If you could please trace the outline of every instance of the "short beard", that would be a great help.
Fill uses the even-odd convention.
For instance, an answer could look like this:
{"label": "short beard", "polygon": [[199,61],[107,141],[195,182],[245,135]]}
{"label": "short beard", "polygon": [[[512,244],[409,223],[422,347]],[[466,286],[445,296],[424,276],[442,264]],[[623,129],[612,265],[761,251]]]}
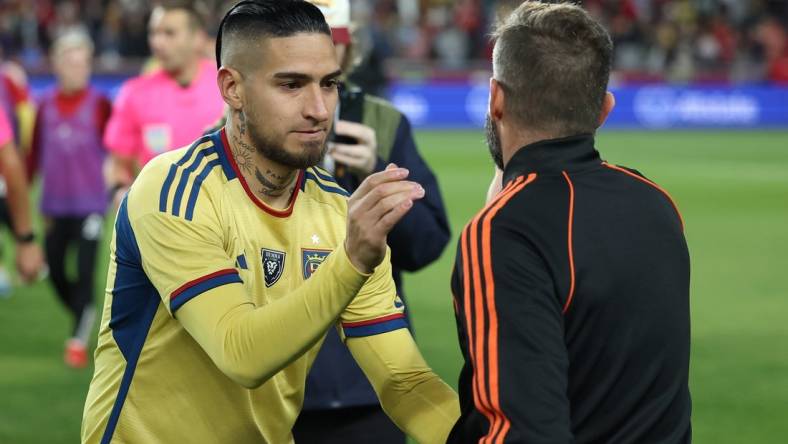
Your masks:
{"label": "short beard", "polygon": [[489,112],[486,117],[485,128],[486,136],[486,140],[490,154],[494,162],[498,169],[502,170],[504,169],[501,143],[497,128],[493,122]]}
{"label": "short beard", "polygon": [[283,141],[277,141],[260,133],[253,125],[250,125],[247,118],[247,130],[250,140],[259,154],[272,161],[284,166],[294,169],[305,169],[319,164],[322,160],[327,150],[327,142],[307,142],[301,144],[303,151],[300,155],[295,155],[287,152],[283,145]]}

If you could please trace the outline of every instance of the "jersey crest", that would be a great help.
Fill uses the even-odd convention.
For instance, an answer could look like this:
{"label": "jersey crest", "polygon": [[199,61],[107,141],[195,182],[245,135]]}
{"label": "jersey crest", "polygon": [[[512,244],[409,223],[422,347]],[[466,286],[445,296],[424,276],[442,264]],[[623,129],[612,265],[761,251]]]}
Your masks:
{"label": "jersey crest", "polygon": [[286,253],[274,250],[263,248],[261,252],[265,283],[266,287],[271,287],[279,280],[283,273]]}
{"label": "jersey crest", "polygon": [[309,278],[317,270],[319,266],[331,252],[331,250],[302,249],[302,253],[303,275],[305,280]]}

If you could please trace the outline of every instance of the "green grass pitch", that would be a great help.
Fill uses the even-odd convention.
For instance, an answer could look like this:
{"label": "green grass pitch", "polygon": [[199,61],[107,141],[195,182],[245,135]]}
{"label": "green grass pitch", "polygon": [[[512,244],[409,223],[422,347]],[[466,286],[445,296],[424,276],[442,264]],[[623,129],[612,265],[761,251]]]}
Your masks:
{"label": "green grass pitch", "polygon": [[[785,419],[788,394],[788,282],[783,275],[788,264],[788,132],[677,132],[655,133],[601,131],[596,144],[606,160],[636,168],[672,193],[684,216],[692,261],[692,337],[691,384],[695,443],[783,442],[788,434],[788,423]],[[84,399],[92,369],[76,371],[63,367],[62,346],[69,327],[65,312],[59,308],[47,282],[16,289],[10,299],[0,299],[0,443],[77,443]],[[448,283],[459,231],[481,206],[492,170],[481,132],[419,132],[418,139],[421,152],[437,173],[451,221],[454,238],[440,260],[425,270],[406,277],[406,293],[412,309],[417,339],[428,361],[441,376],[454,385],[461,365]],[[106,247],[97,272],[97,288],[105,287]]]}

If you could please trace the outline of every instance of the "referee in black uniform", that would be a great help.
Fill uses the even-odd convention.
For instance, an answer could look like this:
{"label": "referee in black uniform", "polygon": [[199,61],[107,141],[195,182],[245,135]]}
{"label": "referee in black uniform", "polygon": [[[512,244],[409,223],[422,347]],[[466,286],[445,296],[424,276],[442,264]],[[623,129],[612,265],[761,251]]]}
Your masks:
{"label": "referee in black uniform", "polygon": [[577,5],[525,2],[498,27],[493,58],[494,67],[487,130],[491,154],[503,173],[502,189],[462,231],[452,281],[460,343],[465,360],[459,383],[462,414],[449,439],[449,443],[679,443],[691,442],[691,404],[688,382],[690,342],[689,284],[690,262],[680,214],[667,192],[635,170],[606,163],[595,149],[594,134],[614,106],[613,96],[606,92],[611,63],[612,43],[606,31]]}

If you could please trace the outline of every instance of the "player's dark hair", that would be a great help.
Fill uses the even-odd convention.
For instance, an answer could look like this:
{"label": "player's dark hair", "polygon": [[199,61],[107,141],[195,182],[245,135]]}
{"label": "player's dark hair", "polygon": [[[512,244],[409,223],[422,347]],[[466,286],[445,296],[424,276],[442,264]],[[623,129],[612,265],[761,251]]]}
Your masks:
{"label": "player's dark hair", "polygon": [[208,22],[209,9],[206,3],[200,0],[158,0],[157,5],[167,11],[174,10],[183,10],[188,14],[190,23],[194,29],[206,30]]}
{"label": "player's dark hair", "polygon": [[526,1],[507,17],[493,34],[495,45],[493,60],[495,77],[502,86],[505,94],[505,108],[518,122],[531,128],[551,133],[558,137],[592,132],[596,130],[610,74],[613,48],[610,37],[604,28],[579,6],[567,3],[553,4],[537,1]]}
{"label": "player's dark hair", "polygon": [[217,68],[221,67],[221,60],[222,42],[234,39],[258,39],[262,37],[287,37],[300,33],[320,33],[331,36],[331,31],[321,11],[311,3],[301,0],[243,0],[230,9],[224,17],[218,31],[216,42],[216,56]]}

